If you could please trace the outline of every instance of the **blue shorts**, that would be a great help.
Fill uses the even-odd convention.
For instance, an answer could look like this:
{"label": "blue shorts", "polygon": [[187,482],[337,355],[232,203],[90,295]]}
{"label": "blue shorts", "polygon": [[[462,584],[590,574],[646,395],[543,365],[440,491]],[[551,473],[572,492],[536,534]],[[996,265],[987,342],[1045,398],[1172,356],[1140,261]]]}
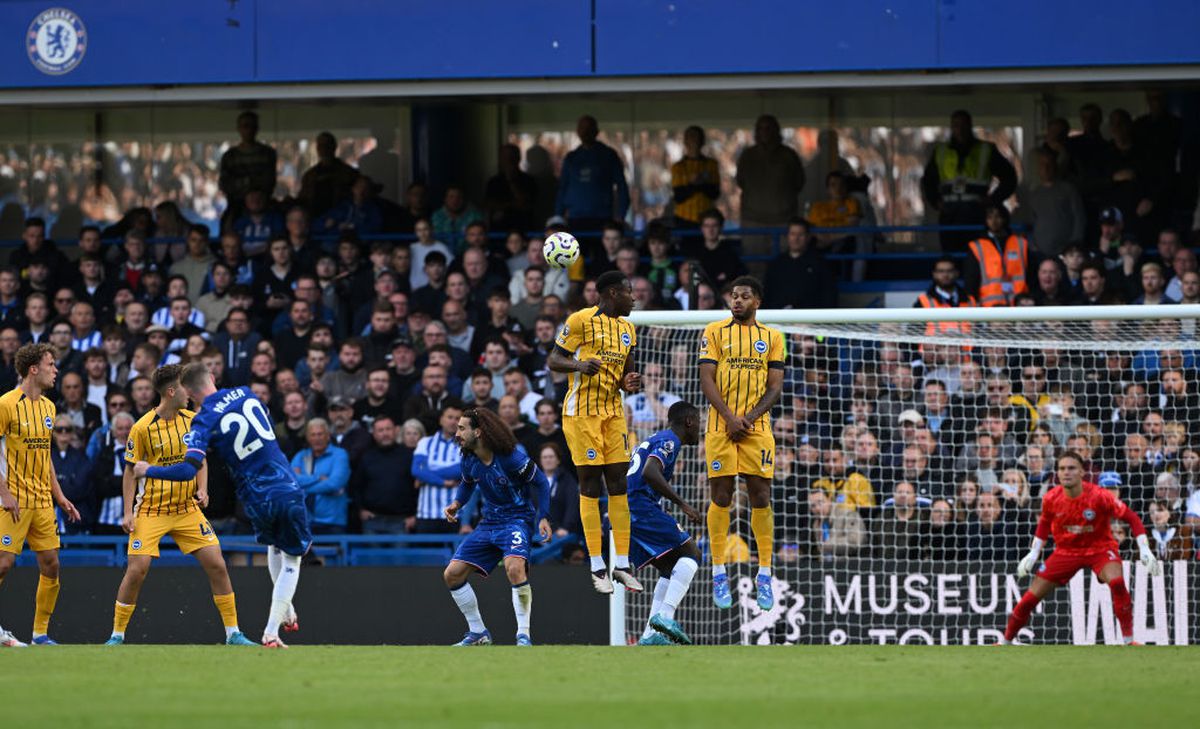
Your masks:
{"label": "blue shorts", "polygon": [[287,496],[256,503],[244,503],[245,512],[251,523],[259,543],[275,547],[292,556],[303,556],[312,544],[312,539],[307,510],[303,496],[298,493],[293,496]]}
{"label": "blue shorts", "polygon": [[511,556],[529,560],[531,536],[533,532],[532,525],[526,520],[489,524],[481,523],[457,548],[452,559],[469,564],[486,577],[494,566],[503,559]]}
{"label": "blue shorts", "polygon": [[631,498],[629,502],[631,532],[630,557],[631,563],[637,567],[641,567],[687,543],[692,538],[679,523],[656,503],[645,499]]}

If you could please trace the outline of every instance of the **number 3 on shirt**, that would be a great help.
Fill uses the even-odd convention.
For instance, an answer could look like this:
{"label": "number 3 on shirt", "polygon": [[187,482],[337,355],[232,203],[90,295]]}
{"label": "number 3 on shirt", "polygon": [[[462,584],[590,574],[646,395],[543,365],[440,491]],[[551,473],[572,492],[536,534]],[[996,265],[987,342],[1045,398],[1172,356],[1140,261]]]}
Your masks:
{"label": "number 3 on shirt", "polygon": [[[235,428],[234,448],[238,459],[244,459],[258,450],[263,446],[263,441],[275,441],[276,437],[270,425],[270,421],[260,401],[255,398],[244,400],[241,413],[233,411],[226,413],[220,421],[221,433],[228,433]],[[246,441],[252,427],[259,437]]]}

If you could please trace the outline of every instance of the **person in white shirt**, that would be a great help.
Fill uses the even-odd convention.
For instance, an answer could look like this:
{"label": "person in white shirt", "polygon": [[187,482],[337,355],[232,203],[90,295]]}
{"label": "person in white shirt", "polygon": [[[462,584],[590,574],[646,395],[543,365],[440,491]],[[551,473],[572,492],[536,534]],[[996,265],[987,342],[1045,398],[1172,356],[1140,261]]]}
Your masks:
{"label": "person in white shirt", "polygon": [[415,291],[428,283],[428,278],[424,268],[425,257],[432,251],[439,251],[445,255],[447,267],[454,260],[454,256],[449,247],[433,238],[433,229],[429,220],[425,219],[416,220],[414,231],[418,239],[410,245],[411,257],[410,290]]}

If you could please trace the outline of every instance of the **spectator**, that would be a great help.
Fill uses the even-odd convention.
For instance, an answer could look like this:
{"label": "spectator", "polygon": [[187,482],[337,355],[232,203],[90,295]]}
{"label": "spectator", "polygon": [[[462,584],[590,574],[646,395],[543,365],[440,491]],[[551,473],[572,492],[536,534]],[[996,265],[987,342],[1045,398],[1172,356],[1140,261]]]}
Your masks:
{"label": "spectator", "polygon": [[357,170],[337,157],[338,142],[335,136],[327,131],[323,131],[315,138],[315,148],[318,160],[316,164],[305,171],[301,179],[301,186],[297,198],[306,208],[319,216],[350,196],[351,187],[359,174]]}
{"label": "spectator", "polygon": [[1166,298],[1182,302],[1183,296],[1183,278],[1189,273],[1196,273],[1198,269],[1197,255],[1189,248],[1181,248],[1174,254],[1172,267],[1174,275],[1165,291]]}
{"label": "spectator", "polygon": [[290,325],[287,329],[274,334],[273,341],[277,360],[281,366],[292,367],[304,357],[313,325],[313,315],[311,307],[307,302],[297,300],[291,302],[288,308]]}
{"label": "spectator", "polygon": [[105,414],[100,408],[87,400],[84,379],[78,372],[66,372],[61,377],[59,388],[62,398],[57,402],[58,415],[69,419],[75,428],[76,444],[86,443],[94,431],[106,422]]}
{"label": "spectator", "polygon": [[[987,206],[985,217],[987,234],[969,243],[964,272],[964,278],[967,291],[974,295],[981,306],[1011,306],[1016,296],[1029,291],[1028,278],[1030,262],[1028,242],[1025,237],[1012,233],[1009,227],[1009,213],[1001,203]],[[943,247],[946,243],[948,233],[943,233]],[[952,237],[949,243],[956,247],[957,243]]]}
{"label": "spectator", "polygon": [[702,154],[706,135],[700,126],[689,126],[684,132],[683,138],[684,156],[671,166],[671,181],[673,196],[675,225],[679,228],[694,228],[700,225],[702,213],[715,208],[720,194],[720,177],[717,161]]}
{"label": "spectator", "polygon": [[300,452],[305,443],[305,434],[309,419],[309,413],[307,403],[304,396],[299,392],[292,392],[282,396],[282,417],[275,427],[276,438],[283,453],[290,459]]}
{"label": "spectator", "polygon": [[564,217],[573,230],[586,234],[599,230],[608,221],[624,219],[630,204],[630,196],[625,177],[625,168],[618,154],[611,148],[598,140],[599,128],[596,119],[588,114],[579,118],[576,130],[581,144],[565,156],[562,163],[554,214]]}
{"label": "spectator", "polygon": [[358,399],[354,402],[354,417],[365,427],[370,428],[375,417],[382,414],[387,414],[395,421],[399,419],[401,410],[401,401],[390,396],[389,392],[391,383],[390,373],[386,367],[376,366],[368,371],[366,376],[365,397]]}
{"label": "spectator", "polygon": [[492,396],[492,375],[490,371],[482,367],[478,367],[472,372],[468,381],[470,388],[470,393],[465,400],[467,407],[484,408],[496,413],[498,406],[498,400]]}
{"label": "spectator", "polygon": [[813,484],[813,489],[822,489],[833,503],[841,507],[859,509],[869,509],[875,506],[874,487],[862,474],[855,472],[848,472],[845,453],[839,448],[834,447],[825,452],[823,477]]}
{"label": "spectator", "polygon": [[174,324],[172,313],[172,306],[175,299],[183,298],[188,300],[188,316],[184,321],[198,328],[204,328],[206,324],[206,316],[194,308],[188,295],[187,280],[181,276],[173,276],[167,281],[166,297],[166,304],[154,311],[151,317],[151,323],[171,328]]}
{"label": "spectator", "polygon": [[430,251],[424,258],[425,284],[413,291],[411,303],[413,309],[430,315],[439,313],[447,298],[445,291],[447,258],[438,251]]}
{"label": "spectator", "polygon": [[700,245],[690,247],[689,256],[697,261],[701,267],[706,280],[718,289],[748,271],[741,257],[738,244],[722,237],[722,231],[725,223],[724,216],[718,211],[714,209],[702,213],[700,224],[701,232]]}
{"label": "spectator", "polygon": [[[568,453],[568,448],[564,433],[559,422],[560,409],[555,401],[543,398],[536,404],[536,426],[525,433],[525,438],[521,443],[527,453],[539,453],[545,444],[550,443],[554,444],[559,448],[561,453]],[[569,459],[563,463],[563,468],[573,475],[575,470]]]}
{"label": "spectator", "polygon": [[1017,536],[1012,524],[1005,519],[1004,507],[999,494],[987,491],[980,493],[976,501],[975,518],[968,523],[966,533],[966,557],[972,560],[983,561],[1008,562],[1016,558],[1019,549]]}
{"label": "spectator", "polygon": [[[772,115],[762,115],[755,122],[755,144],[745,149],[737,161],[736,181],[741,190],[741,228],[760,228],[781,226],[799,214],[799,196],[806,183],[803,164],[798,154],[791,147],[784,145],[778,120]],[[771,250],[770,238],[763,235],[749,235],[743,237],[743,252],[748,255],[767,255]]]}
{"label": "spectator", "polygon": [[509,427],[517,441],[521,442],[530,438],[534,429],[526,420],[520,409],[518,399],[511,395],[504,395],[498,400],[497,413],[501,420]]}
{"label": "spectator", "polygon": [[642,369],[642,388],[637,394],[625,397],[625,407],[631,435],[636,438],[645,438],[657,431],[667,427],[667,412],[672,405],[682,399],[678,395],[664,388],[665,373],[662,365],[656,362],[647,362]]}
{"label": "spectator", "polygon": [[555,539],[570,537],[577,541],[583,538],[583,532],[579,512],[578,483],[574,475],[563,467],[565,460],[564,455],[566,451],[555,442],[545,442],[536,451],[539,465],[550,484],[551,501],[548,516]]}
{"label": "spectator", "polygon": [[1163,266],[1156,262],[1145,262],[1141,267],[1141,280],[1142,294],[1132,300],[1130,304],[1137,305],[1177,304],[1177,301],[1167,296],[1165,292],[1166,283]]}
{"label": "spectator", "polygon": [[[112,416],[111,427],[97,431],[93,439],[96,443],[91,462],[91,482],[97,508],[96,522],[92,534],[111,536],[126,534],[121,525],[123,514],[122,487],[126,446],[130,431],[135,421],[134,417],[126,412],[119,412]],[[93,452],[92,445],[89,441],[89,453]]]}
{"label": "spectator", "polygon": [[23,327],[20,333],[21,344],[40,343],[46,340],[49,334],[48,327],[50,311],[47,295],[40,293],[32,293],[24,299],[24,317],[22,321]]}
{"label": "spectator", "polygon": [[1171,504],[1167,500],[1158,499],[1151,502],[1148,511],[1150,519],[1148,531],[1156,554],[1161,561],[1188,561],[1193,559],[1196,554],[1193,525],[1181,524]]}
{"label": "spectator", "polygon": [[[858,226],[862,218],[862,209],[857,199],[849,196],[849,182],[846,175],[837,169],[827,174],[824,181],[827,197],[812,203],[808,215],[812,225],[818,228],[841,228]],[[818,247],[824,250],[831,249],[842,252],[846,243],[851,241],[857,236],[844,233],[829,233],[816,236]]]}
{"label": "spectator", "polygon": [[900,481],[895,485],[892,496],[884,502],[882,515],[875,522],[874,554],[876,558],[890,560],[909,560],[922,559],[928,553],[930,537],[928,523],[923,507],[930,505],[928,500],[921,504],[914,485],[905,481]]}
{"label": "spectator", "polygon": [[241,214],[241,203],[250,191],[259,191],[266,199],[271,196],[275,188],[277,156],[274,148],[256,141],[259,125],[258,115],[252,111],[244,111],[237,118],[237,128],[240,138],[239,144],[231,147],[223,154],[220,163],[219,189],[231,203],[226,217],[231,221]]}
{"label": "spectator", "polygon": [[[221,324],[235,306],[235,289],[233,282],[233,272],[225,262],[218,261],[212,264],[210,275],[211,281],[211,287],[209,291],[198,297],[195,307],[196,312],[204,319],[206,329],[211,333],[217,333]],[[236,293],[241,293],[240,288]]]}
{"label": "spectator", "polygon": [[447,390],[448,372],[444,366],[428,365],[423,371],[421,377],[421,388],[419,392],[409,397],[403,404],[403,416],[405,421],[415,418],[421,421],[429,432],[436,430],[437,424],[437,414],[441,412],[455,400]]}
{"label": "spectator", "polygon": [[464,236],[468,226],[484,220],[484,214],[468,201],[461,186],[453,184],[446,187],[442,206],[432,216],[433,233],[440,240],[445,242],[454,251],[461,251],[464,247]]}
{"label": "spectator", "polygon": [[363,455],[360,466],[355,469],[351,490],[364,534],[401,534],[414,531],[416,524],[417,493],[412,476],[413,448],[398,441],[396,424],[390,416],[380,415],[372,424],[371,443]]}
{"label": "spectator", "polygon": [[1062,253],[1070,243],[1081,243],[1085,240],[1087,217],[1082,198],[1073,184],[1059,178],[1056,153],[1052,150],[1044,147],[1037,150],[1038,183],[1026,183],[1019,195],[1019,220],[1032,225],[1031,242],[1036,252],[1043,257],[1054,257]]}
{"label": "spectator", "polygon": [[938,499],[933,502],[929,511],[929,533],[927,545],[927,552],[930,558],[939,562],[955,561],[961,558],[960,549],[960,525],[955,516],[955,507],[951,502],[945,499]]}
{"label": "spectator", "polygon": [[510,259],[509,263],[510,271],[516,264],[516,270],[511,271],[509,282],[510,299],[519,302],[525,290],[525,283],[524,272],[531,267],[543,268],[544,280],[543,290],[546,295],[554,295],[565,299],[570,289],[569,269],[546,268],[542,247],[543,243],[540,238],[531,238],[524,250],[524,254],[519,257],[517,264],[512,263],[518,258]]}
{"label": "spectator", "polygon": [[808,497],[808,512],[810,516],[810,532],[815,554],[826,561],[855,556],[866,541],[865,529],[862,519],[855,509],[836,506],[830,499],[825,490],[817,488],[810,491]]}
{"label": "spectator", "polygon": [[1032,294],[1038,306],[1056,306],[1073,305],[1079,302],[1074,291],[1068,282],[1064,280],[1063,265],[1057,258],[1046,258],[1039,263],[1037,269],[1037,285]]}
{"label": "spectator", "polygon": [[374,196],[374,186],[371,180],[364,175],[357,175],[350,188],[350,196],[326,211],[323,215],[325,231],[353,232],[360,236],[367,236],[381,232],[383,225],[383,211]]}
{"label": "spectator", "polygon": [[224,330],[213,336],[213,345],[222,353],[226,375],[230,383],[236,386],[248,382],[250,357],[262,339],[261,334],[250,329],[250,316],[245,308],[231,308],[225,320]]}
{"label": "spectator", "polygon": [[598,249],[585,253],[587,261],[586,273],[589,278],[597,278],[603,273],[617,268],[616,259],[618,252],[625,244],[625,226],[619,221],[608,220],[601,225],[601,232],[600,245]]}
{"label": "spectator", "polygon": [[831,308],[836,305],[837,293],[836,285],[823,253],[813,245],[810,222],[802,218],[795,218],[788,222],[785,252],[772,260],[765,279],[766,297],[765,308],[809,309],[820,308]]}
{"label": "spectator", "polygon": [[90,534],[97,517],[97,505],[91,477],[92,466],[79,444],[80,438],[75,422],[65,414],[60,413],[54,421],[51,462],[63,495],[78,509],[81,519],[77,522],[70,522],[60,517],[59,522],[65,534]]}
{"label": "spectator", "polygon": [[333,399],[328,404],[328,412],[332,442],[346,451],[352,468],[356,468],[366,450],[370,444],[371,436],[354,417],[353,403],[343,398]]}
{"label": "spectator", "polygon": [[298,205],[294,205],[285,212],[285,236],[292,248],[292,258],[301,271],[312,272],[315,268],[316,263],[323,253],[323,245],[311,237],[311,224],[309,214],[304,208]]}
{"label": "spectator", "polygon": [[[995,144],[976,139],[971,116],[966,110],[957,110],[950,117],[950,140],[935,145],[921,181],[922,195],[929,208],[938,211],[938,225],[985,225],[987,206],[1000,207],[1016,190],[1017,176],[1015,168],[999,151]],[[941,233],[942,252],[963,252],[974,237],[971,232],[945,231]],[[992,190],[993,178],[996,183]]]}
{"label": "spectator", "polygon": [[283,217],[272,207],[269,193],[251,189],[245,195],[242,215],[234,221],[232,229],[241,239],[244,252],[247,256],[254,257],[259,255],[267,249],[269,241],[286,233]]}
{"label": "spectator", "polygon": [[304,491],[309,509],[309,523],[314,534],[336,534],[346,532],[348,502],[347,489],[351,475],[349,461],[346,451],[331,443],[329,424],[322,418],[313,418],[306,426],[304,432],[308,447],[301,450],[292,458],[291,464],[298,486]]}
{"label": "spectator", "polygon": [[500,147],[498,157],[499,168],[497,173],[487,181],[485,191],[485,204],[488,226],[493,230],[502,231],[509,230],[526,231],[534,229],[540,222],[534,214],[539,191],[535,178],[520,169],[521,151],[516,144],[505,144]]}
{"label": "spectator", "polygon": [[545,274],[542,268],[531,266],[524,271],[523,277],[524,281],[522,295],[510,309],[510,314],[526,329],[532,329],[539,314],[544,296]]}
{"label": "spectator", "polygon": [[426,219],[418,219],[414,226],[414,231],[418,239],[410,245],[412,255],[410,281],[410,289],[415,292],[429,282],[425,269],[425,258],[430,253],[436,251],[443,255],[443,265],[453,260],[454,256],[449,247],[434,237],[432,224]]}
{"label": "spectator", "polygon": [[451,502],[461,479],[461,449],[454,438],[462,409],[456,404],[448,404],[437,412],[438,427],[431,435],[421,438],[414,452],[411,471],[418,493],[415,532],[420,533],[452,533],[458,531],[458,526],[445,520],[443,511]]}
{"label": "spectator", "polygon": [[186,239],[186,255],[172,263],[169,274],[183,276],[187,282],[189,294],[193,304],[197,303],[210,269],[217,259],[209,244],[209,231],[205,225],[195,224],[188,227]]}
{"label": "spectator", "polygon": [[1120,295],[1109,290],[1106,283],[1106,269],[1103,262],[1093,260],[1085,263],[1081,268],[1080,277],[1081,297],[1079,303],[1086,305],[1115,305],[1124,303]]}
{"label": "spectator", "polygon": [[50,331],[49,342],[55,349],[55,362],[59,372],[82,372],[83,362],[83,356],[82,352],[72,347],[72,329],[70,324],[60,320],[52,326]]}

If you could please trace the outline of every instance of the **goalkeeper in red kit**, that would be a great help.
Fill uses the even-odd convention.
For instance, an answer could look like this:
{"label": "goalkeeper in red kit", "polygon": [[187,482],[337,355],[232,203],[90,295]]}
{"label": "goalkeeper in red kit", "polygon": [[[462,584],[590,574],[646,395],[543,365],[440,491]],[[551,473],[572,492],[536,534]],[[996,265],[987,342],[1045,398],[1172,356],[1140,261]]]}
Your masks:
{"label": "goalkeeper in red kit", "polygon": [[1042,511],[1029,553],[1020,561],[1017,572],[1022,578],[1032,572],[1048,536],[1054,537],[1054,551],[1037,572],[1029,589],[1015,607],[1008,620],[1003,643],[1011,644],[1019,631],[1026,623],[1038,602],[1074,576],[1081,569],[1090,568],[1110,590],[1114,608],[1126,644],[1133,643],[1132,601],[1124,579],[1117,543],[1111,534],[1110,521],[1116,519],[1126,522],[1137,541],[1140,562],[1155,576],[1161,575],[1161,566],[1149,547],[1146,531],[1140,518],[1115,496],[1097,485],[1083,481],[1083,459],[1073,452],[1064,452],[1057,460],[1058,484],[1043,497]]}

